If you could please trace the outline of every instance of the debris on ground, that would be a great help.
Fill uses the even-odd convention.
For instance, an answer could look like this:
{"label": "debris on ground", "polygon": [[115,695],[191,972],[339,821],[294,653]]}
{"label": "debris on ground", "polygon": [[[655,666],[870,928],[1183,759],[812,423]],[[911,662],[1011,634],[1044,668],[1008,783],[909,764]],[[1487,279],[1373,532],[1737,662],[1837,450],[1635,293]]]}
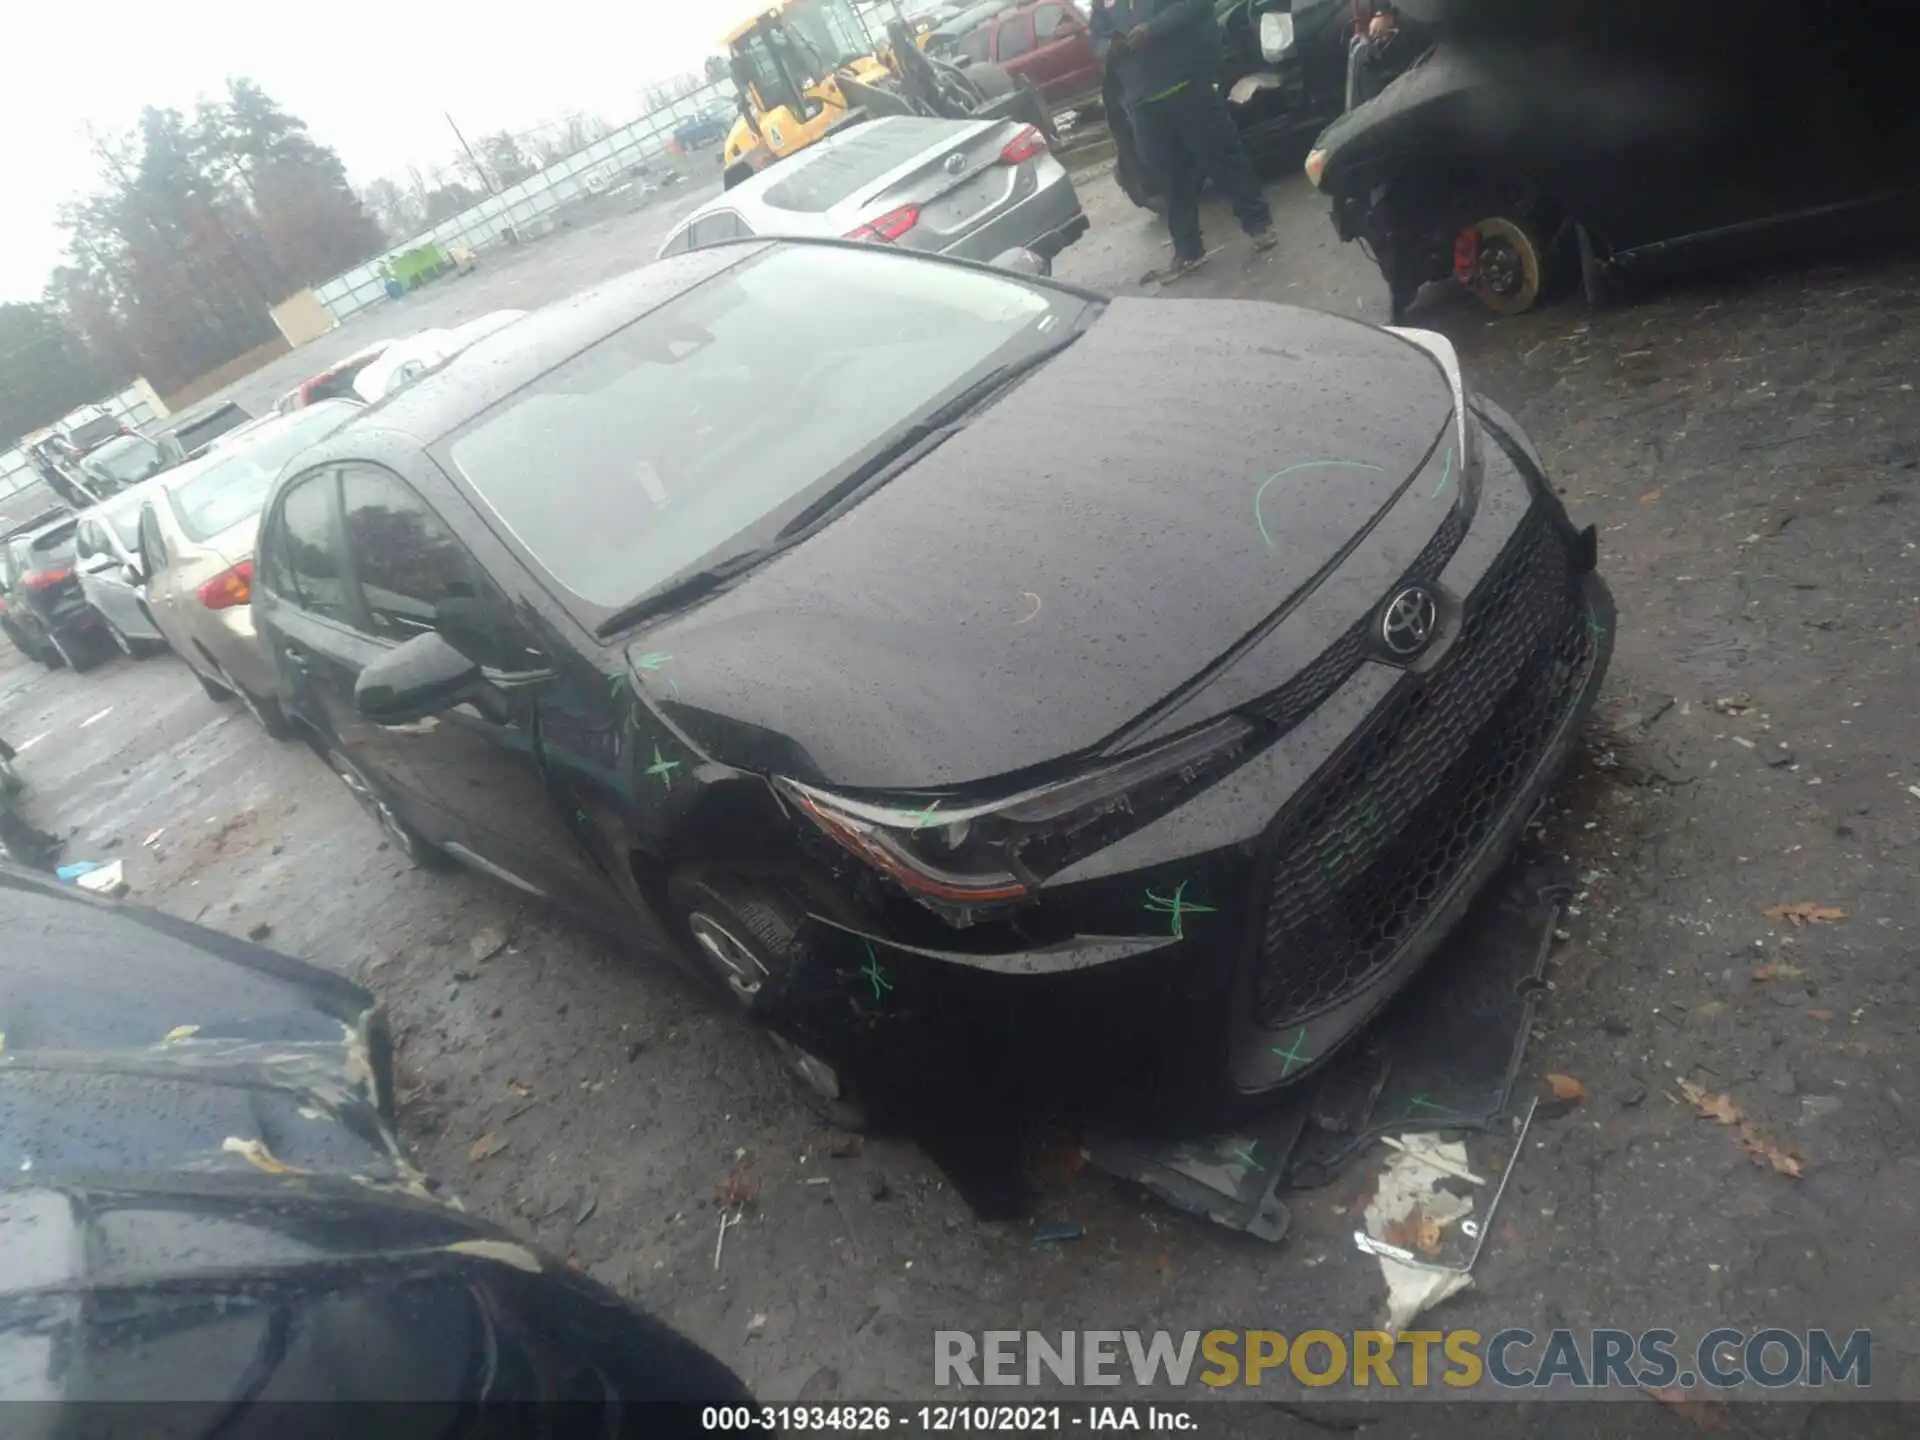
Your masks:
{"label": "debris on ground", "polygon": [[892,1194],[891,1188],[885,1174],[877,1171],[870,1175],[868,1185],[870,1198],[878,1203],[890,1199]]}
{"label": "debris on ground", "polygon": [[1545,1079],[1556,1100],[1571,1102],[1577,1104],[1589,1098],[1589,1092],[1586,1086],[1576,1078],[1562,1073],[1547,1073]]}
{"label": "debris on ground", "polygon": [[596,1213],[599,1203],[597,1195],[590,1193],[574,1216],[573,1223],[576,1228],[584,1224]]}
{"label": "debris on ground", "polygon": [[[1465,1145],[1430,1132],[1404,1133],[1392,1159],[1376,1179],[1363,1213],[1364,1229],[1354,1232],[1355,1247],[1378,1260],[1388,1291],[1382,1326],[1398,1332],[1417,1316],[1471,1285],[1471,1275],[1540,1106],[1536,1099],[1521,1118],[1511,1151],[1482,1216],[1475,1216],[1473,1195],[1461,1193],[1462,1182],[1485,1185],[1469,1168]],[[1451,1249],[1455,1259],[1440,1258]]]}
{"label": "debris on ground", "polygon": [[1698,1398],[1678,1386],[1656,1387],[1643,1386],[1642,1391],[1650,1398],[1702,1430],[1721,1431],[1731,1427],[1724,1407]]}
{"label": "debris on ground", "polygon": [[89,891],[117,898],[127,892],[122,861],[115,860],[110,862],[78,861],[59,866],[55,871],[56,877],[64,882],[74,884]]}
{"label": "debris on ground", "polygon": [[759,1178],[752,1172],[750,1158],[743,1153],[737,1155],[734,1164],[716,1185],[716,1197],[722,1208],[731,1211],[741,1210],[757,1198],[760,1186]]}
{"label": "debris on ground", "polygon": [[504,928],[497,925],[487,925],[474,934],[469,941],[469,953],[475,962],[486,961],[503,949],[509,943],[510,937]]}
{"label": "debris on ground", "polygon": [[306,1173],[298,1168],[284,1163],[271,1154],[264,1142],[258,1139],[247,1140],[236,1137],[227,1137],[222,1143],[222,1150],[227,1153],[238,1154],[258,1169],[268,1174],[281,1175],[293,1175]]}
{"label": "debris on ground", "polygon": [[1683,1080],[1677,1085],[1681,1094],[1702,1117],[1736,1130],[1749,1157],[1780,1174],[1798,1179],[1803,1177],[1803,1162],[1780,1147],[1750,1122],[1730,1096],[1724,1093],[1712,1094],[1695,1082]]}
{"label": "debris on ground", "polygon": [[835,1136],[829,1144],[827,1152],[831,1158],[857,1158],[863,1151],[863,1141],[861,1135],[849,1133]]}
{"label": "debris on ground", "polygon": [[1050,1222],[1036,1226],[1032,1239],[1033,1248],[1072,1242],[1085,1238],[1085,1228],[1073,1222]]}
{"label": "debris on ground", "polygon": [[144,848],[151,848],[155,847],[164,834],[166,827],[161,827],[154,830],[143,839],[142,844]]}
{"label": "debris on ground", "polygon": [[1846,912],[1841,909],[1808,901],[1781,903],[1763,907],[1762,912],[1767,918],[1799,928],[1809,924],[1832,922],[1845,918]]}
{"label": "debris on ground", "polygon": [[263,921],[252,926],[247,933],[249,941],[260,942],[268,938],[273,932],[273,927],[271,923]]}
{"label": "debris on ground", "polygon": [[1754,969],[1751,976],[1754,981],[1763,983],[1776,980],[1789,981],[1803,979],[1806,973],[1803,968],[1787,962],[1775,961],[1763,964]]}
{"label": "debris on ground", "polygon": [[480,1163],[508,1148],[509,1140],[499,1136],[493,1132],[489,1132],[474,1142],[469,1151],[470,1162]]}

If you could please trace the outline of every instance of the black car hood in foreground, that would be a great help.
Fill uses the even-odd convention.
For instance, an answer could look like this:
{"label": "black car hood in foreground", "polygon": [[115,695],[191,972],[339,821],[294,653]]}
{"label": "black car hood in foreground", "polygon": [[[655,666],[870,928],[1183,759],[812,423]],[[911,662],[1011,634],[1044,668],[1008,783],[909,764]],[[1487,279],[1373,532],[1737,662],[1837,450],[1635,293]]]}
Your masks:
{"label": "black car hood in foreground", "polygon": [[1182,686],[1315,580],[1389,503],[1445,433],[1453,402],[1445,372],[1420,348],[1376,328],[1321,313],[1256,302],[1118,300],[1078,342],[925,459],[822,532],[712,599],[643,633],[632,650],[672,655],[672,671],[637,671],[653,701],[718,761],[854,789],[950,787],[1030,769],[1093,747]]}
{"label": "black car hood in foreground", "polygon": [[[584,1277],[428,1195],[393,1136],[385,1026],[372,997],[347,981],[287,957],[136,906],[117,906],[0,863],[0,1378],[0,1400],[133,1401],[81,1411],[13,1409],[28,1430],[105,1436],[273,1437],[339,1432],[339,1412],[271,1402],[441,1401],[442,1410],[410,1408],[402,1434],[481,1433],[459,1403],[548,1399],[748,1403],[746,1390],[711,1357]],[[694,1433],[697,1411],[593,1412],[605,1433]]]}

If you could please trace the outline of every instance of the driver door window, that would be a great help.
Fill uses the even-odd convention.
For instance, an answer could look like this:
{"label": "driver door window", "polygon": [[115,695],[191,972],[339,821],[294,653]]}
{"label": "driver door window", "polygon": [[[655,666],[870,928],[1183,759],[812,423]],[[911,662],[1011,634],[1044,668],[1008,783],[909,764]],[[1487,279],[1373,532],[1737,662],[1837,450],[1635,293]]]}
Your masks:
{"label": "driver door window", "polygon": [[1000,64],[1026,55],[1034,49],[1035,29],[1032,15],[1016,14],[1000,22],[996,37],[996,59]]}
{"label": "driver door window", "polygon": [[357,465],[343,474],[343,514],[347,548],[374,635],[397,644],[442,626],[441,607],[451,601],[469,601],[469,610],[457,633],[458,647],[474,661],[503,671],[524,670],[539,663],[537,655],[511,632],[517,628],[505,624],[506,606],[452,530],[407,484],[388,471]]}

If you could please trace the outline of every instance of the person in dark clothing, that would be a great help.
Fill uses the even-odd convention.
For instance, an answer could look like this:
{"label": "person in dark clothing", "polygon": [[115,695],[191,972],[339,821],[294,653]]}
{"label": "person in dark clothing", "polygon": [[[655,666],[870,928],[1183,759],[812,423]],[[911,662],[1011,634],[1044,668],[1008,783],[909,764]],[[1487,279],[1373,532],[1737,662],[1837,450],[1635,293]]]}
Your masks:
{"label": "person in dark clothing", "polygon": [[1142,159],[1165,188],[1166,217],[1175,252],[1173,264],[1160,278],[1174,280],[1200,264],[1207,256],[1198,216],[1202,181],[1209,176],[1231,203],[1235,214],[1259,251],[1273,248],[1272,216],[1236,127],[1215,85],[1222,52],[1210,0],[1103,0],[1092,10],[1091,25],[1097,54],[1117,75]]}

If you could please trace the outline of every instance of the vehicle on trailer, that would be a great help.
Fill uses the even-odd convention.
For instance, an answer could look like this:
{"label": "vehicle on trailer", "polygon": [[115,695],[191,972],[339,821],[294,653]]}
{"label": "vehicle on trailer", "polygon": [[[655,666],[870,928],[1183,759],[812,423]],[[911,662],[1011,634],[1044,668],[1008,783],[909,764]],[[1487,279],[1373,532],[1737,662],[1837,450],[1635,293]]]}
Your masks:
{"label": "vehicle on trailer", "polygon": [[[644,1434],[679,1440],[711,1431],[713,1414],[762,1414],[739,1379],[699,1346],[553,1255],[468,1212],[417,1168],[399,1141],[393,1047],[386,1015],[371,993],[319,967],[137,904],[105,902],[50,877],[0,862],[0,992],[5,994],[10,1155],[0,1194],[11,1262],[0,1274],[0,1401],[37,1416],[47,1434],[80,1428],[93,1440],[264,1440],[302,1432],[288,1417],[344,1405],[458,1417],[467,1434]],[[0,795],[0,843],[12,847],[21,828]]]}
{"label": "vehicle on trailer", "polygon": [[176,419],[155,437],[171,464],[178,465],[205,455],[222,436],[254,422],[255,417],[237,402],[226,401]]}
{"label": "vehicle on trailer", "polygon": [[[1072,1053],[1147,1090],[1143,1103],[1254,1104],[1312,1071],[1408,981],[1504,859],[1568,754],[1608,664],[1614,623],[1591,528],[1576,530],[1515,423],[1471,390],[1446,339],[1258,301],[1124,299],[896,247],[745,240],[673,256],[528,316],[291,464],[262,516],[254,610],[290,718],[368,808],[391,843],[424,864],[454,860],[632,933],[636,910],[663,923],[720,990],[780,1035],[797,1072],[843,1120],[876,1076],[939,1079],[980,1047]],[[1326,402],[1248,407],[1254,392]]]}
{"label": "vehicle on trailer", "polygon": [[63,437],[52,430],[24,437],[21,448],[30,468],[56,497],[75,509],[91,505],[99,498],[81,468],[81,457]]}
{"label": "vehicle on trailer", "polygon": [[1071,178],[1034,127],[1013,121],[958,121],[899,116],[874,120],[831,136],[777,167],[749,179],[692,212],[659,249],[662,256],[721,241],[756,236],[857,239],[989,263],[1011,249],[1028,249],[1049,262],[1089,228]]}
{"label": "vehicle on trailer", "polygon": [[57,428],[63,439],[71,446],[75,458],[82,458],[101,445],[117,436],[133,433],[123,419],[99,405],[81,406],[63,418]]}
{"label": "vehicle on trailer", "polygon": [[1904,80],[1889,85],[1865,55],[1883,41],[1876,23],[1850,14],[1763,4],[1727,28],[1718,14],[1688,7],[1512,12],[1467,3],[1432,12],[1439,21],[1434,44],[1386,89],[1329,125],[1306,158],[1306,174],[1330,201],[1336,234],[1366,247],[1387,281],[1393,316],[1403,319],[1424,284],[1452,279],[1503,316],[1527,311],[1564,279],[1598,304],[1640,274],[1911,229],[1920,222],[1920,118]]}
{"label": "vehicle on trailer", "polygon": [[782,158],[797,153],[838,128],[882,115],[915,114],[951,118],[1019,118],[1050,134],[1052,118],[1038,92],[996,66],[957,67],[923,54],[905,20],[889,21],[884,44],[876,46],[849,0],[779,0],[725,37],[740,114],[721,154],[723,188],[729,188]]}
{"label": "vehicle on trailer", "polygon": [[261,508],[281,468],[293,457],[326,437],[361,411],[360,407],[344,400],[329,400],[265,421],[192,462],[156,477],[144,490],[136,521],[137,571],[133,573],[154,626],[191,669],[210,698],[223,702],[238,698],[271,736],[286,736],[273,671],[256,637],[250,604],[256,536]]}
{"label": "vehicle on trailer", "polygon": [[148,608],[141,579],[138,526],[139,512],[148,497],[148,487],[142,484],[80,512],[75,538],[75,567],[84,596],[102,618],[113,642],[127,655],[140,658],[164,649],[167,642]]}
{"label": "vehicle on trailer", "polygon": [[81,588],[75,568],[76,515],[64,510],[54,511],[8,533],[0,544],[0,628],[17,650],[50,669],[69,666],[77,671],[88,669],[110,652],[110,640],[102,616],[89,604]]}

